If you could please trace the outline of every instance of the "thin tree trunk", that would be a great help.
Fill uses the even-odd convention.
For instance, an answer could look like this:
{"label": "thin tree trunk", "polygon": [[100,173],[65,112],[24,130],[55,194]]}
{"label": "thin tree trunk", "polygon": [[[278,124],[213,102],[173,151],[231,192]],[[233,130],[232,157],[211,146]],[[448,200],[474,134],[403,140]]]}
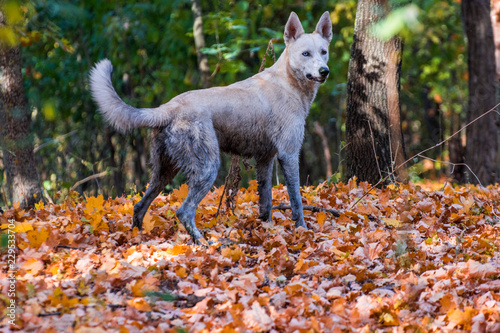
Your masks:
{"label": "thin tree trunk", "polygon": [[113,170],[113,176],[115,188],[116,188],[117,196],[121,196],[123,193],[123,180],[121,166],[119,167],[116,161],[116,150],[112,138],[116,132],[108,127],[106,131],[106,136],[109,150],[110,158],[110,165]]}
{"label": "thin tree trunk", "polygon": [[[19,47],[11,47],[0,44],[0,120],[1,138],[9,195],[12,203],[19,202],[22,207],[29,207],[42,200],[40,181],[36,168],[32,138],[30,134],[30,122],[24,90],[21,68],[21,53]],[[3,15],[0,11],[0,27],[4,26]]]}
{"label": "thin tree trunk", "polygon": [[[490,0],[462,0],[462,17],[468,42],[469,93],[468,111],[467,116],[469,122],[492,108],[496,102],[495,62],[494,43],[490,14]],[[467,139],[465,161],[484,185],[495,183],[497,179],[496,171],[497,165],[497,127],[495,121],[490,117],[485,117],[467,128]],[[475,177],[470,177],[471,181],[477,183]]]}
{"label": "thin tree trunk", "polygon": [[328,144],[328,140],[324,132],[324,128],[320,125],[318,121],[314,121],[313,126],[314,124],[314,132],[319,136],[320,136],[324,155],[326,164],[326,178],[324,179],[329,179],[329,178],[332,174],[332,169],[331,156],[330,149]]}
{"label": "thin tree trunk", "polygon": [[201,86],[204,88],[208,88],[210,85],[210,71],[207,56],[201,51],[205,46],[205,40],[203,32],[202,9],[200,0],[191,0],[193,16],[194,16],[193,32],[198,63],[199,68],[201,77]]}
{"label": "thin tree trunk", "polygon": [[[450,166],[450,175],[455,183],[465,183],[467,178],[466,177],[466,169],[464,165],[465,148],[462,142],[462,135],[457,135],[449,140],[448,145],[450,162],[460,164],[455,166]],[[451,121],[451,133],[457,132],[462,126],[460,114],[456,112],[452,112]]]}
{"label": "thin tree trunk", "polygon": [[[497,102],[500,98],[500,93],[498,85],[498,81],[500,80],[500,0],[493,0],[492,3],[491,14],[491,18],[494,38],[495,48],[496,75],[497,83],[496,90]],[[500,116],[496,115],[497,135],[497,181],[499,181],[500,169]]]}
{"label": "thin tree trunk", "polygon": [[[358,4],[353,42],[349,67],[347,93],[346,146],[347,174],[349,178],[355,176],[361,181],[365,181],[374,184],[392,172],[394,166],[393,161],[397,166],[404,161],[404,148],[400,120],[399,93],[399,75],[401,63],[401,53],[402,45],[401,41],[397,36],[385,42],[372,35],[368,30],[370,26],[383,18],[390,10],[387,0],[360,0]],[[398,180],[406,180],[406,171],[398,173]]]}

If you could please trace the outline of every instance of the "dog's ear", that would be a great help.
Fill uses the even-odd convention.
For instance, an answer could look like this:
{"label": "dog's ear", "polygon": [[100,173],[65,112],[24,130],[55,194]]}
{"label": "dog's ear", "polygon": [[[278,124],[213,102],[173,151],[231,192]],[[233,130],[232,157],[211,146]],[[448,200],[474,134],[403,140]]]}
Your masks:
{"label": "dog's ear", "polygon": [[318,33],[329,42],[331,42],[332,38],[332,25],[329,13],[327,10],[321,17],[317,24],[315,31],[316,32]]}
{"label": "dog's ear", "polygon": [[296,13],[292,12],[286,24],[284,34],[284,40],[286,45],[296,40],[303,34],[304,34],[304,30],[300,21]]}

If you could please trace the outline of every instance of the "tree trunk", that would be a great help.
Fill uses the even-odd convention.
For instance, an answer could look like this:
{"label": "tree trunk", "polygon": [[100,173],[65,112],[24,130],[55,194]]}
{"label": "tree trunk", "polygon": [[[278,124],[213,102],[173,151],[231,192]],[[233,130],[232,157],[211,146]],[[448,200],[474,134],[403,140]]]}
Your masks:
{"label": "tree trunk", "polygon": [[123,172],[121,169],[121,165],[119,167],[116,161],[116,150],[112,138],[116,132],[108,127],[106,131],[106,136],[109,152],[110,161],[110,165],[113,170],[113,175],[114,183],[116,190],[116,195],[121,196],[124,190],[123,185]]}
{"label": "tree trunk", "polygon": [[191,0],[193,16],[194,16],[193,32],[198,63],[199,68],[201,77],[201,84],[203,88],[208,88],[210,85],[210,73],[207,56],[201,52],[201,49],[205,47],[205,41],[203,31],[203,26],[201,4],[201,0]]}
{"label": "tree trunk", "polygon": [[[462,17],[468,42],[469,93],[468,111],[467,116],[468,121],[475,119],[491,109],[496,104],[495,61],[495,55],[493,33],[490,16],[490,0],[462,0]],[[483,185],[495,183],[496,179],[497,155],[497,127],[493,117],[487,116],[467,128],[467,139],[465,161],[475,174]],[[478,183],[474,176],[469,179],[474,183]]]}
{"label": "tree trunk", "polygon": [[[496,76],[497,82],[500,80],[500,0],[493,0],[491,10],[491,18],[494,38],[495,48]],[[496,115],[497,135],[497,181],[499,181],[500,169],[500,163],[499,159],[500,153],[500,116]],[[497,84],[496,91],[497,101],[500,99],[499,88]]]}
{"label": "tree trunk", "polygon": [[322,146],[326,164],[326,175],[325,179],[329,179],[332,175],[332,169],[331,156],[330,149],[328,144],[328,140],[323,128],[318,121],[314,121],[313,126],[314,124],[314,131],[321,139]]}
{"label": "tree trunk", "polygon": [[[404,162],[404,147],[400,121],[399,88],[402,46],[402,42],[397,36],[385,42],[372,35],[368,30],[371,25],[379,21],[391,10],[387,0],[360,0],[358,4],[353,42],[349,67],[347,92],[346,147],[347,174],[349,178],[355,176],[361,181],[365,181],[374,184],[392,172],[394,168]],[[397,173],[398,180],[406,181],[406,170]]]}
{"label": "tree trunk", "polygon": [[[26,104],[21,67],[21,55],[20,48],[3,45],[0,40],[0,125],[2,146],[9,196],[12,203],[19,202],[22,208],[29,207],[42,200],[40,181],[36,169],[32,138],[30,134],[30,120]],[[3,15],[0,11],[0,27],[4,26]]]}

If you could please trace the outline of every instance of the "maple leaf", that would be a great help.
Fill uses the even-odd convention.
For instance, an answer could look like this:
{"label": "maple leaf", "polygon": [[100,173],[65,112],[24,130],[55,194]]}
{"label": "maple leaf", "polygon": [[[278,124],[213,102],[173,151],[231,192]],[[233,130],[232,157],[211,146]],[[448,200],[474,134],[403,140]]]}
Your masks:
{"label": "maple leaf", "polygon": [[243,311],[243,318],[245,323],[249,328],[253,330],[264,331],[268,331],[274,327],[274,321],[259,304],[258,302],[253,302],[251,309]]}

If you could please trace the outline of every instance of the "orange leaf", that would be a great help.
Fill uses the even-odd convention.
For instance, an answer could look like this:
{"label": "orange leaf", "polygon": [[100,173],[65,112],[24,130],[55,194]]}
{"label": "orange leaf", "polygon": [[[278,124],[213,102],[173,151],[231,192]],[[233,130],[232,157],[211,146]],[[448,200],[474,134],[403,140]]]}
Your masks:
{"label": "orange leaf", "polygon": [[183,184],[178,188],[180,189],[173,189],[173,196],[179,201],[180,201],[184,200],[187,196],[189,191],[188,186],[187,184]]}
{"label": "orange leaf", "polygon": [[319,212],[317,215],[317,221],[321,228],[323,226],[326,220],[326,216],[327,217],[325,213],[323,212]]}
{"label": "orange leaf", "polygon": [[136,297],[136,298],[127,301],[127,303],[128,305],[135,308],[139,311],[146,311],[148,312],[152,310],[150,305],[149,304],[144,298],[140,297]]}
{"label": "orange leaf", "polygon": [[183,266],[179,266],[176,270],[176,275],[183,279],[187,277],[188,275],[187,271],[186,270]]}
{"label": "orange leaf", "polygon": [[151,214],[148,210],[144,217],[143,221],[143,225],[144,229],[143,229],[146,234],[149,234],[154,227],[155,225]]}

